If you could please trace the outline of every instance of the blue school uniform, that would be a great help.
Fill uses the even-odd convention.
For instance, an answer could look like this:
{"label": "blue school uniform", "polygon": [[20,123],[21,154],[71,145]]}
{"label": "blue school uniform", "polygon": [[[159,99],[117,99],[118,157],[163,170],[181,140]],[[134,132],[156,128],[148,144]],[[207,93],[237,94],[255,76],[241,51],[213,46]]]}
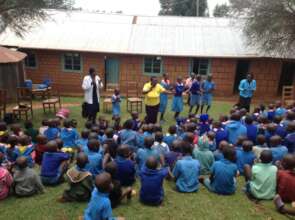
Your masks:
{"label": "blue school uniform", "polygon": [[112,97],[112,115],[115,116],[120,116],[121,114],[121,110],[120,106],[121,100],[120,95],[116,96],[115,93]]}
{"label": "blue school uniform", "polygon": [[201,136],[209,131],[210,131],[210,126],[209,122],[202,122],[198,124],[199,130],[199,135]]}
{"label": "blue school uniform", "polygon": [[288,149],[289,154],[290,153],[294,153],[295,151],[295,132],[291,133],[290,132],[287,136],[286,134],[285,142],[284,140],[285,145]]}
{"label": "blue school uniform", "polygon": [[115,179],[119,180],[122,186],[132,186],[135,181],[135,166],[133,162],[133,161],[130,160],[119,156],[117,156],[115,160],[115,162],[117,165],[117,172],[115,178]]}
{"label": "blue school uniform", "polygon": [[59,137],[60,129],[53,127],[55,128],[51,128],[49,127],[46,131],[45,129],[44,135],[47,137],[48,141],[54,140],[58,138]]}
{"label": "blue school uniform", "polygon": [[254,163],[255,158],[256,158],[255,154],[251,151],[250,152],[246,152],[241,149],[242,150],[238,149],[240,150],[237,150],[237,166],[240,173],[242,176],[244,173],[244,167],[246,164],[252,166]]}
{"label": "blue school uniform", "polygon": [[168,148],[171,148],[173,143],[177,138],[177,135],[173,135],[167,134],[168,135],[164,136],[163,141],[164,142],[170,147]]}
{"label": "blue school uniform", "polygon": [[177,161],[175,166],[173,170],[173,175],[176,179],[176,186],[178,191],[183,192],[194,192],[198,190],[199,188],[199,183],[198,179],[200,172],[200,164],[198,160],[192,158],[192,156],[184,156],[182,159]]}
{"label": "blue school uniform", "polygon": [[183,83],[179,84],[177,82],[177,84],[175,88],[175,93],[173,98],[172,107],[172,111],[175,112],[182,112],[183,110],[183,102],[182,93],[184,92],[185,88],[185,87]]}
{"label": "blue school uniform", "polygon": [[251,98],[253,95],[253,93],[256,89],[256,82],[257,81],[253,80],[249,83],[250,82],[246,79],[243,79],[240,83],[239,88],[240,92],[240,96],[244,97],[245,98]]}
{"label": "blue school uniform", "polygon": [[273,110],[271,110],[267,112],[267,116],[268,120],[273,121],[273,120],[275,116],[275,111]]}
{"label": "blue school uniform", "polygon": [[237,141],[239,136],[246,136],[247,134],[247,130],[245,126],[239,121],[230,121],[226,126],[226,130],[227,130],[229,135],[228,138],[229,142],[232,144],[236,144]]}
{"label": "blue school uniform", "polygon": [[137,133],[135,131],[127,129],[122,130],[119,134],[120,142],[121,144],[125,144],[129,146],[132,149],[130,150],[136,151],[138,147],[137,137]]}
{"label": "blue school uniform", "polygon": [[86,166],[85,169],[89,171],[94,177],[102,172],[102,155],[98,152],[89,151],[88,154],[88,161],[89,161]]}
{"label": "blue school uniform", "polygon": [[218,161],[224,159],[223,153],[218,149],[217,150],[213,152],[214,157],[215,161]]}
{"label": "blue school uniform", "polygon": [[190,91],[190,106],[200,105],[201,99],[201,82],[200,82],[196,80],[194,80],[189,91]]}
{"label": "blue school uniform", "polygon": [[227,130],[226,130],[223,128],[218,128],[220,129],[216,129],[212,130],[215,132],[215,139],[217,148],[218,148],[221,141],[228,141],[228,134]]}
{"label": "blue school uniform", "polygon": [[77,146],[76,143],[76,141],[79,137],[79,135],[76,129],[72,128],[73,129],[63,128],[61,131],[60,137],[62,140],[64,145],[62,145],[66,148],[70,148],[69,147],[73,148]]}
{"label": "blue school uniform", "polygon": [[158,205],[163,201],[164,196],[163,183],[164,179],[168,174],[168,170],[167,168],[157,169],[155,170],[149,169],[145,166],[144,166],[139,173],[141,185],[140,190],[140,200],[145,203],[149,204]]}
{"label": "blue school uniform", "polygon": [[257,133],[258,135],[258,129],[256,125],[252,124],[245,124],[247,131],[247,135],[248,139],[252,141],[254,143],[256,143]]}
{"label": "blue school uniform", "polygon": [[286,137],[287,133],[286,129],[284,128],[282,124],[278,124],[276,129],[275,133],[281,137],[283,139]]}
{"label": "blue school uniform", "polygon": [[144,148],[144,139],[145,137],[143,133],[139,133],[138,131],[137,136],[137,142],[138,148]]}
{"label": "blue school uniform", "polygon": [[281,107],[277,108],[276,108],[275,112],[275,116],[278,116],[283,117],[285,115],[287,110],[285,108]]}
{"label": "blue school uniform", "polygon": [[140,119],[132,119],[133,124],[132,129],[132,130],[137,131],[138,131],[141,125],[141,123]]}
{"label": "blue school uniform", "polygon": [[115,220],[112,216],[112,212],[111,203],[109,198],[109,194],[105,193],[101,193],[97,188],[94,188],[94,190],[92,192],[91,198],[86,209],[84,213],[84,220]]}
{"label": "blue school uniform", "polygon": [[236,191],[236,183],[235,178],[237,174],[238,169],[236,164],[233,163],[226,159],[222,159],[222,160],[214,162],[213,166],[212,164],[211,172],[213,176],[213,181],[211,182],[211,186],[213,189],[213,191],[219,194],[227,195],[232,194]]}
{"label": "blue school uniform", "polygon": [[138,165],[138,169],[140,170],[144,165],[147,159],[152,156],[157,157],[155,158],[159,159],[159,154],[157,150],[145,148],[142,148],[138,149],[136,156],[136,161]]}
{"label": "blue school uniform", "polygon": [[[161,113],[165,113],[167,107],[168,101],[168,94],[164,93],[161,93],[160,96],[160,103],[159,112]],[[168,80],[169,81],[162,80],[160,84],[165,90],[169,90],[170,88],[170,81]]]}
{"label": "blue school uniform", "polygon": [[81,149],[85,149],[83,148],[87,147],[88,141],[87,137],[86,139],[80,138],[81,139],[77,139],[75,143],[76,145],[77,146],[81,148]]}
{"label": "blue school uniform", "polygon": [[34,146],[32,144],[31,146],[27,146],[24,152],[20,152],[19,149],[17,149],[18,151],[17,155],[18,157],[23,156],[27,158],[27,162],[29,167],[33,167],[34,163],[34,161],[31,155],[32,154],[34,150]]}
{"label": "blue school uniform", "polygon": [[214,82],[210,82],[206,80],[202,85],[203,93],[202,99],[202,103],[203,105],[207,105],[211,106],[212,102],[212,97],[213,97],[212,93],[212,90],[216,89],[215,88],[215,84]]}
{"label": "blue school uniform", "polygon": [[272,152],[273,159],[273,163],[275,163],[277,161],[282,160],[284,156],[288,153],[288,150],[286,146],[281,145],[279,146],[270,148],[270,149]]}

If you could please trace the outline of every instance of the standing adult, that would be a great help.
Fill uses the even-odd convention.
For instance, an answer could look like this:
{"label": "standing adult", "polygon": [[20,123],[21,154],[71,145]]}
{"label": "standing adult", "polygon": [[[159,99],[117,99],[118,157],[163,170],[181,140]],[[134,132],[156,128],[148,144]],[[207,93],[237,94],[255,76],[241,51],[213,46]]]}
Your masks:
{"label": "standing adult", "polygon": [[241,80],[239,87],[240,94],[239,107],[240,108],[245,108],[249,113],[250,109],[251,99],[252,99],[254,91],[256,90],[256,82],[253,78],[253,75],[248,73],[246,79]]}
{"label": "standing adult", "polygon": [[[195,80],[196,74],[192,72],[189,77],[185,80],[185,88],[187,89],[191,88],[193,81]],[[187,104],[190,105],[190,93],[188,93],[188,95]]]}
{"label": "standing adult", "polygon": [[166,92],[166,91],[158,82],[157,78],[153,76],[150,78],[150,82],[144,84],[143,91],[144,96],[145,94],[145,99],[146,119],[146,123],[150,123],[155,124],[157,121],[158,114],[159,110],[160,102],[160,94]]}
{"label": "standing adult", "polygon": [[208,75],[206,80],[202,83],[202,89],[203,93],[202,100],[201,110],[201,114],[203,113],[203,109],[206,104],[207,107],[206,112],[207,114],[210,108],[211,107],[213,94],[212,94],[215,89],[215,84],[212,80],[212,76],[210,75]]}
{"label": "standing adult", "polygon": [[[160,120],[163,121],[164,121],[164,115],[167,108],[168,102],[168,94],[166,93],[161,93],[160,96],[160,103],[159,112],[161,113]],[[171,86],[168,74],[166,73],[164,73],[163,76],[163,78],[160,84],[165,90],[170,90],[171,88]]]}
{"label": "standing adult", "polygon": [[96,73],[95,69],[90,67],[88,75],[85,76],[83,80],[82,87],[84,91],[84,101],[86,105],[86,110],[88,118],[88,120],[92,121],[94,124],[96,121],[96,116],[100,109],[99,102],[100,97],[100,93],[99,89],[103,88],[103,84],[100,78]]}

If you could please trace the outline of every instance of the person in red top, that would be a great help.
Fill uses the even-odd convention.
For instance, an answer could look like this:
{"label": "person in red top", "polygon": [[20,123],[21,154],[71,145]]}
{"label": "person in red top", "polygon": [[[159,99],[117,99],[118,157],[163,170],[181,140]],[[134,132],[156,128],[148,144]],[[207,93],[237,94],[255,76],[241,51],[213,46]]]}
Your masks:
{"label": "person in red top", "polygon": [[42,135],[38,135],[36,138],[36,143],[37,141],[35,148],[35,162],[39,165],[43,164],[42,163],[43,154],[45,153],[47,148],[46,149],[47,140],[46,136]]}
{"label": "person in red top", "polygon": [[277,182],[277,191],[278,193],[281,197],[283,201],[288,203],[290,202],[294,202],[295,200],[295,170],[294,172],[295,164],[295,159],[294,155],[290,154],[287,154],[283,159],[281,163],[281,165],[283,169],[278,171]]}

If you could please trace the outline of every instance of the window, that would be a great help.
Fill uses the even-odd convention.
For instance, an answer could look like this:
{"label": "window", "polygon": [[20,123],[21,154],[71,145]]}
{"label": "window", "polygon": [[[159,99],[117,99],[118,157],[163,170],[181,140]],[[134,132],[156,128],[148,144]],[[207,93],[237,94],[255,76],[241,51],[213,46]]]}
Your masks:
{"label": "window", "polygon": [[162,70],[162,62],[161,57],[145,57],[144,60],[144,73],[146,74],[153,75],[157,75],[161,74]]}
{"label": "window", "polygon": [[36,55],[34,53],[30,52],[24,52],[28,55],[27,56],[25,59],[25,66],[31,68],[36,68],[37,66]]}
{"label": "window", "polygon": [[69,71],[78,72],[82,71],[82,64],[81,57],[79,53],[65,53],[63,56],[63,68],[65,71]]}
{"label": "window", "polygon": [[196,73],[197,74],[204,75],[208,75],[210,72],[211,63],[209,59],[201,59],[195,58],[197,59],[192,59],[191,64],[191,68],[192,72]]}

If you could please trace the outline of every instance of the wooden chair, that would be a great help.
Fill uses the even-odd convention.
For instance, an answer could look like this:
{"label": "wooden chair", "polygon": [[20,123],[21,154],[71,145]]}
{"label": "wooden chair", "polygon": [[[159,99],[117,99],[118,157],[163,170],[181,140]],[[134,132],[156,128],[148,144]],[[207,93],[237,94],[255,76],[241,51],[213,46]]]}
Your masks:
{"label": "wooden chair", "polygon": [[287,105],[294,103],[295,99],[294,101],[294,86],[283,86],[282,93],[282,103],[286,104]]}
{"label": "wooden chair", "polygon": [[14,117],[19,120],[22,119],[22,116],[25,116],[25,120],[28,120],[29,113],[29,111],[32,119],[33,117],[33,108],[32,97],[32,93],[31,89],[23,87],[19,87],[18,89],[17,87],[17,106],[13,107],[13,109],[12,109]]}
{"label": "wooden chair", "polygon": [[106,113],[113,111],[112,110],[112,99],[110,98],[104,98],[103,103],[103,112]]}
{"label": "wooden chair", "polygon": [[6,113],[6,109],[7,95],[7,91],[5,90],[0,89],[0,119],[1,121],[4,117]]}
{"label": "wooden chair", "polygon": [[47,99],[43,100],[42,103],[44,115],[45,114],[47,109],[49,113],[52,109],[55,114],[57,111],[57,104],[60,110],[61,106],[62,108],[59,87],[55,85],[46,93]]}
{"label": "wooden chair", "polygon": [[128,82],[127,85],[126,101],[127,105],[127,112],[131,113],[134,112],[142,113],[142,110],[143,100],[139,94],[139,90],[140,91],[138,86],[138,82]]}

